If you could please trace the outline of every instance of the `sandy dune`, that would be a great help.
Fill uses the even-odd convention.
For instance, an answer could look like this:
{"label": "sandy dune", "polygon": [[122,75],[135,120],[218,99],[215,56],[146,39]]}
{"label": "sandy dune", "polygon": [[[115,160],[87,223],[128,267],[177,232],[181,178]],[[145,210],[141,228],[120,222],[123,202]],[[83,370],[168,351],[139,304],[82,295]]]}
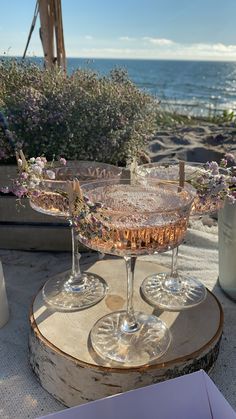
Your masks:
{"label": "sandy dune", "polygon": [[236,152],[236,127],[231,124],[219,125],[206,123],[202,122],[200,125],[178,126],[163,130],[160,129],[155,136],[149,143],[148,148],[148,153],[152,162],[163,161],[172,158],[182,159],[187,161],[204,162],[212,160],[219,161],[223,156],[225,152]]}

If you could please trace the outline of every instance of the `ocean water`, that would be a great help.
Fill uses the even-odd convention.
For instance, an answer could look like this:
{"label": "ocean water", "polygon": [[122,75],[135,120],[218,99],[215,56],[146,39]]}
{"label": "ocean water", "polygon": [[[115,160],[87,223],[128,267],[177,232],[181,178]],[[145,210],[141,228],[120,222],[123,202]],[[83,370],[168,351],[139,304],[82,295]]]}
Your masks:
{"label": "ocean water", "polygon": [[[115,68],[121,68],[127,71],[130,79],[140,88],[152,94],[161,104],[161,106],[170,111],[176,111],[185,114],[203,116],[216,113],[221,113],[225,110],[236,112],[236,62],[217,62],[195,61],[150,60],[105,59],[91,59],[67,58],[67,70],[69,74],[79,68],[89,68],[97,71],[102,74],[107,74],[111,70]],[[43,62],[38,58],[32,58],[37,63]]]}
{"label": "ocean water", "polygon": [[90,68],[98,71],[103,74],[107,74],[112,68],[121,68],[126,69],[130,78],[138,87],[147,91],[156,97],[166,109],[192,115],[207,115],[226,110],[232,110],[236,112],[236,62],[177,61],[167,60],[132,60],[102,59],[86,60],[70,58],[67,61],[68,72],[72,72],[77,68]]}

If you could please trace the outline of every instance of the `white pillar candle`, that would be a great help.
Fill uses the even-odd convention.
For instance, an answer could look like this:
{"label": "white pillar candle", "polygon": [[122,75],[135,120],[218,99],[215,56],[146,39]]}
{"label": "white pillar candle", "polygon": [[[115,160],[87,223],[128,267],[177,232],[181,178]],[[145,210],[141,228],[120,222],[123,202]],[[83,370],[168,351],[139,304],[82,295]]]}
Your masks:
{"label": "white pillar candle", "polygon": [[9,311],[7,298],[5,286],[5,282],[3,273],[2,264],[0,260],[0,328],[4,326],[7,322],[9,318]]}
{"label": "white pillar candle", "polygon": [[232,298],[236,300],[236,204],[230,204],[227,200],[224,207],[219,213],[219,282],[223,290]]}

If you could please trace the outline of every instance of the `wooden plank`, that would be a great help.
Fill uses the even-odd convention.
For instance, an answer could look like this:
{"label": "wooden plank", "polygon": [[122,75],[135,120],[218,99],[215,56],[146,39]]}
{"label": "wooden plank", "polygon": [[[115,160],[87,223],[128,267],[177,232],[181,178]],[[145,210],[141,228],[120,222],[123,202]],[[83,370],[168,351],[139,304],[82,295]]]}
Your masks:
{"label": "wooden plank", "polygon": [[61,226],[60,227],[51,225],[52,226],[38,225],[16,225],[12,224],[6,225],[0,224],[0,249],[4,249],[38,251],[71,251],[71,241],[70,228]]}
{"label": "wooden plank", "polygon": [[41,25],[40,30],[41,39],[43,47],[45,63],[46,68],[52,68],[54,63],[53,39],[52,35],[53,33],[52,20],[50,16],[50,0],[39,0],[39,7],[40,21]]}
{"label": "wooden plank", "polygon": [[223,326],[223,313],[220,304],[213,294],[208,291],[206,300],[198,306],[181,312],[164,312],[149,306],[140,296],[139,288],[144,278],[148,275],[166,270],[156,264],[137,260],[134,296],[134,304],[135,310],[155,314],[165,321],[170,328],[172,339],[171,345],[165,355],[158,359],[154,363],[139,367],[125,368],[120,364],[111,363],[98,357],[92,349],[89,339],[90,330],[98,319],[112,311],[124,310],[126,298],[126,283],[124,262],[120,259],[113,259],[109,258],[90,265],[87,270],[102,276],[108,284],[109,292],[103,300],[89,309],[71,312],[60,312],[46,306],[43,300],[41,291],[35,298],[30,319],[31,323],[30,340],[30,363],[42,386],[57,399],[67,406],[73,406],[158,382],[201,369],[209,371],[217,359]]}
{"label": "wooden plank", "polygon": [[34,210],[30,206],[28,198],[23,198],[19,201],[16,197],[4,195],[0,197],[0,223],[5,222],[30,223],[28,222],[35,223],[47,223],[51,225],[54,224],[68,225],[68,222],[63,218],[56,217],[48,215],[45,215]]}
{"label": "wooden plank", "polygon": [[17,166],[15,165],[0,165],[0,188],[8,186],[8,187],[11,186],[13,180],[16,178],[17,174]]}
{"label": "wooden plank", "polygon": [[65,50],[64,39],[63,28],[62,17],[61,0],[54,0],[54,4],[55,22],[55,32],[57,43],[57,58],[58,64],[62,69],[66,70]]}

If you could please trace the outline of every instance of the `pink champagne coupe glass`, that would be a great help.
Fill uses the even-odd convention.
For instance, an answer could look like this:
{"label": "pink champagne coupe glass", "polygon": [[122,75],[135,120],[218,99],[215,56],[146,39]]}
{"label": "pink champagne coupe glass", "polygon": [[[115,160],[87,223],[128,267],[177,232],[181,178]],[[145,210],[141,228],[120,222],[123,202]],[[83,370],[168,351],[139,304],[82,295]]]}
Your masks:
{"label": "pink champagne coupe glass", "polygon": [[[128,179],[116,179],[112,181],[108,180],[95,182],[81,186],[85,202],[91,203],[89,208],[81,206],[74,210],[74,220],[78,233],[79,240],[88,247],[106,254],[121,256],[125,260],[127,276],[127,310],[114,312],[107,315],[98,320],[92,329],[90,335],[92,347],[100,357],[120,363],[124,366],[144,365],[162,356],[168,349],[171,339],[170,331],[164,322],[160,320],[157,316],[135,311],[133,305],[133,298],[135,263],[138,256],[162,252],[174,248],[182,241],[187,229],[188,220],[193,200],[193,196],[186,189],[164,183],[156,185],[150,178],[145,184],[133,183]],[[81,210],[85,218],[81,222]],[[88,212],[91,206],[94,212]]]}
{"label": "pink champagne coupe glass", "polygon": [[81,255],[78,251],[78,243],[74,226],[70,210],[68,192],[68,182],[76,179],[80,179],[81,183],[101,179],[112,179],[120,176],[122,172],[121,168],[111,165],[98,162],[80,161],[72,161],[61,167],[51,167],[55,174],[55,180],[42,180],[30,193],[30,204],[33,209],[44,214],[50,215],[68,220],[70,225],[72,245],[72,266],[70,271],[60,273],[49,279],[45,284],[42,291],[46,303],[64,311],[69,310],[76,310],[88,308],[101,300],[105,295],[107,291],[107,285],[103,278],[90,272],[81,272],[80,265],[80,259]]}
{"label": "pink champagne coupe glass", "polygon": [[[172,256],[171,271],[169,274],[165,273],[158,273],[145,278],[141,286],[141,292],[145,299],[152,305],[157,306],[165,310],[179,311],[193,307],[201,303],[206,297],[206,288],[197,278],[190,277],[178,272],[177,263],[178,265],[178,246],[172,250]],[[138,177],[151,179],[173,181],[178,183],[179,179],[179,162],[151,163],[138,167]],[[206,187],[204,199],[196,194],[191,211],[191,216],[200,216],[207,213],[216,212],[223,203],[217,195],[211,195]],[[198,179],[206,173],[207,169],[205,165],[200,163],[185,162],[185,187],[192,188],[196,183]]]}

